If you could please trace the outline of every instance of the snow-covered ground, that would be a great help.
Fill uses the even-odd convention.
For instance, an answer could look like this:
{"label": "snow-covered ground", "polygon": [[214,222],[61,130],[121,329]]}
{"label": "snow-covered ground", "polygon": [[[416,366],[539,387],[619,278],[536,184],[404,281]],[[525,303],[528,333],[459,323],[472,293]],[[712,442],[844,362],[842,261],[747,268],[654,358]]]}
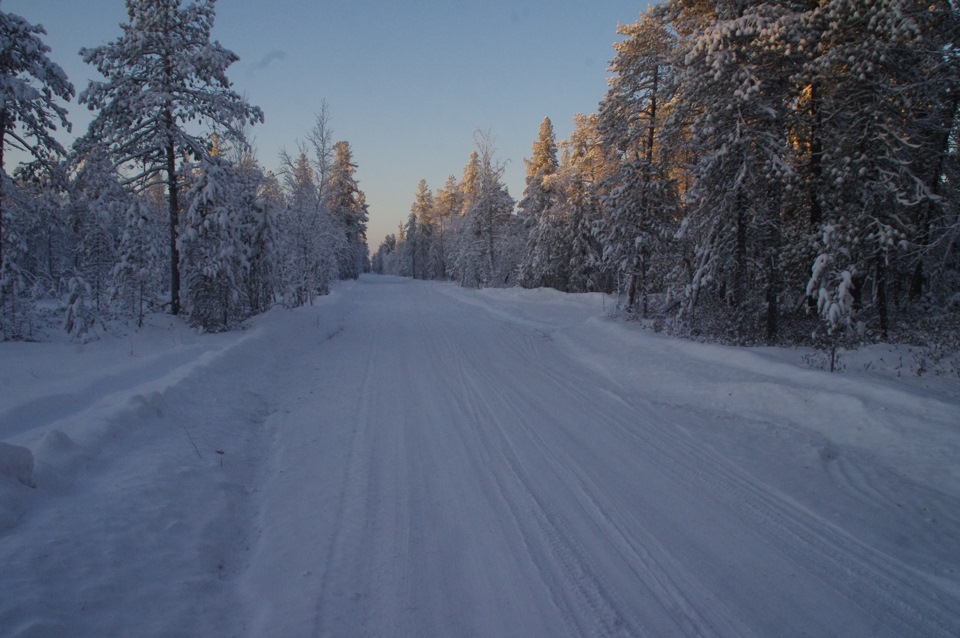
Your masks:
{"label": "snow-covered ground", "polygon": [[271,311],[239,333],[198,336],[172,317],[152,317],[148,327],[86,345],[1,343],[0,354],[0,636],[57,636],[946,636],[960,636],[960,383],[947,377],[897,378],[867,369],[832,375],[804,366],[800,350],[738,349],[679,341],[607,319],[602,296],[515,290],[463,290],[450,285],[368,276],[303,309]]}

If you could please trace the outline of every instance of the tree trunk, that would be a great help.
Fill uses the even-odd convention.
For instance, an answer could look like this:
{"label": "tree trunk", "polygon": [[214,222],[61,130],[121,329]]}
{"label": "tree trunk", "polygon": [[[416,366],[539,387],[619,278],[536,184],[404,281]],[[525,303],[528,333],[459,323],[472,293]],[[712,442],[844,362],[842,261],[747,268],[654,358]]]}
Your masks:
{"label": "tree trunk", "polygon": [[822,222],[822,209],[818,192],[820,187],[822,175],[822,158],[823,152],[820,132],[822,125],[822,116],[819,101],[817,85],[815,83],[811,85],[810,114],[813,118],[810,131],[810,183],[808,187],[808,192],[810,204],[810,227],[814,229]]}
{"label": "tree trunk", "polygon": [[768,284],[766,294],[766,338],[768,342],[773,343],[776,338],[778,332],[779,316],[779,301],[780,275],[777,251],[771,250],[768,256]]}
{"label": "tree trunk", "polygon": [[876,255],[876,302],[879,316],[881,336],[882,339],[886,340],[888,336],[888,313],[886,293],[886,270],[885,257],[883,249],[878,249]]}
{"label": "tree trunk", "polygon": [[641,262],[640,266],[641,282],[641,315],[644,319],[648,316],[649,310],[648,276],[649,268],[649,253],[645,249],[641,251]]}
{"label": "tree trunk", "polygon": [[736,197],[736,239],[734,273],[734,306],[740,310],[746,298],[747,243],[747,215],[743,193],[739,191]]}
{"label": "tree trunk", "polygon": [[[169,200],[169,231],[170,253],[171,285],[171,315],[179,315],[181,307],[180,300],[180,286],[179,253],[177,244],[179,209],[175,149],[172,141],[169,141],[166,149],[167,175],[167,181]],[[168,112],[166,116],[168,123],[172,120],[172,115]]]}
{"label": "tree trunk", "polygon": [[656,128],[657,106],[658,83],[659,77],[659,65],[654,67],[653,84],[650,99],[650,114],[646,154],[648,175],[652,167],[653,163],[653,156]]}
{"label": "tree trunk", "polygon": [[[936,141],[935,153],[937,158],[936,167],[930,176],[928,187],[932,196],[927,202],[926,206],[922,207],[925,214],[919,221],[918,225],[920,230],[919,240],[921,244],[928,245],[935,220],[937,206],[935,202],[939,198],[941,181],[946,171],[946,163],[950,153],[950,140],[958,108],[960,108],[960,95],[955,94],[950,102]],[[909,292],[909,298],[914,301],[918,300],[922,296],[924,279],[923,264],[923,253],[919,257],[912,276]]]}
{"label": "tree trunk", "polygon": [[5,139],[5,133],[8,121],[8,114],[6,109],[0,109],[0,284],[2,284],[4,276],[3,248],[4,240],[3,230],[4,208],[4,192],[5,180],[4,161]]}
{"label": "tree trunk", "polygon": [[440,280],[446,281],[447,279],[444,244],[443,239],[443,219],[441,216],[439,227],[439,236],[440,258]]}
{"label": "tree trunk", "polygon": [[923,292],[923,283],[924,279],[923,264],[922,256],[917,262],[911,278],[911,282],[908,297],[913,301],[919,300]]}

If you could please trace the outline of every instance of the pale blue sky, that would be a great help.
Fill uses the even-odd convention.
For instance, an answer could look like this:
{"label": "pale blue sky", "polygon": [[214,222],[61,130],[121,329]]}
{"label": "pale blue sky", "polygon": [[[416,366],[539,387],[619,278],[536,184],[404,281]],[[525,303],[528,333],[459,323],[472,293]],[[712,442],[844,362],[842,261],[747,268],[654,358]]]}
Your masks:
{"label": "pale blue sky", "polygon": [[[425,178],[432,189],[442,185],[450,173],[459,176],[472,148],[475,129],[492,131],[500,160],[507,163],[505,179],[513,197],[520,198],[524,181],[523,157],[528,157],[541,119],[551,117],[560,140],[569,134],[575,113],[593,113],[606,88],[607,66],[613,55],[617,24],[635,22],[648,3],[631,0],[473,0],[467,3],[438,0],[218,0],[214,37],[241,57],[228,71],[235,89],[264,110],[266,122],[252,130],[261,164],[273,169],[282,146],[293,152],[311,126],[323,98],[327,100],[336,137],[351,142],[358,167],[357,176],[370,204],[369,242],[372,250],[407,217],[419,179]],[[52,59],[64,68],[79,93],[96,72],[80,60],[78,49],[115,40],[126,17],[124,0],[1,0],[0,8],[45,26]],[[84,130],[90,118],[84,107],[73,104],[69,106],[75,134]]]}

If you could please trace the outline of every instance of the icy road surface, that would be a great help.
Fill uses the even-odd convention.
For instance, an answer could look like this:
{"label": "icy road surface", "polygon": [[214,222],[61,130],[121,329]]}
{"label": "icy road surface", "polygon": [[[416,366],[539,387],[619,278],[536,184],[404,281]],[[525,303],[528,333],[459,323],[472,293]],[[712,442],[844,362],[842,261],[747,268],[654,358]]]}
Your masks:
{"label": "icy road surface", "polygon": [[[242,333],[198,337],[176,322],[88,346],[0,343],[0,453],[0,566],[0,636],[732,636],[959,636],[960,617],[960,403],[954,393],[863,375],[831,375],[799,366],[799,355],[785,350],[741,350],[671,340],[605,319],[602,297],[541,291],[467,291],[448,285],[366,276],[310,308],[271,312]],[[16,463],[26,448],[36,463],[31,473]]]}

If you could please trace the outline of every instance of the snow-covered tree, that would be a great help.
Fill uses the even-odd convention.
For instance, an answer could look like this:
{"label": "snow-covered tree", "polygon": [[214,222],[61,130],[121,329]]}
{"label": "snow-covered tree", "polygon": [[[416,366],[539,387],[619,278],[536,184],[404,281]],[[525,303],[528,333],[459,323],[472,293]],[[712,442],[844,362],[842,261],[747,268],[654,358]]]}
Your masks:
{"label": "snow-covered tree", "polygon": [[340,226],[345,242],[337,255],[341,279],[356,279],[364,269],[367,258],[366,229],[368,214],[364,193],[360,190],[355,174],[357,166],[353,162],[352,151],[348,142],[342,140],[334,145],[334,161],[323,194],[323,205],[326,210]]}
{"label": "snow-covered tree", "polygon": [[[829,256],[842,253],[848,263],[833,277],[811,278],[813,298],[839,297],[845,271],[852,277],[852,311],[870,309],[863,317],[885,338],[890,328],[891,295],[903,299],[908,288],[918,297],[923,287],[923,253],[932,240],[930,222],[940,217],[943,202],[941,187],[948,173],[949,139],[957,109],[958,75],[955,37],[946,35],[933,16],[938,6],[906,0],[885,0],[877,3],[858,0],[833,0],[823,3],[808,14],[809,28],[818,35],[814,58],[804,68],[816,88],[822,153],[819,161],[824,205],[822,227],[813,230],[833,240],[820,243],[816,264],[835,261]],[[955,36],[957,19],[952,9]]]}
{"label": "snow-covered tree", "polygon": [[434,197],[432,192],[428,187],[425,179],[421,179],[419,183],[406,228],[406,248],[410,264],[410,275],[415,278],[426,279],[436,279],[441,267],[438,259],[439,255],[434,246],[437,229],[434,222]]}
{"label": "snow-covered tree", "polygon": [[15,149],[25,152],[39,162],[45,162],[52,156],[63,155],[65,151],[53,135],[60,125],[70,131],[66,110],[57,100],[68,101],[75,92],[62,69],[48,58],[49,48],[40,37],[47,34],[41,26],[31,24],[19,16],[0,11],[0,330],[6,337],[17,336],[19,331],[6,329],[3,308],[22,305],[11,298],[20,294],[23,284],[11,250],[21,247],[24,239],[12,229],[14,207],[7,202],[11,189],[5,168],[5,154],[8,149]]}
{"label": "snow-covered tree", "polygon": [[118,249],[126,210],[129,205],[130,195],[124,188],[111,160],[101,153],[94,152],[80,160],[70,188],[71,197],[69,225],[75,240],[75,270],[89,285],[92,301],[98,312],[105,313],[113,296],[113,272],[119,258]]}
{"label": "snow-covered tree", "polygon": [[234,168],[237,179],[237,189],[233,197],[241,212],[241,224],[242,242],[248,251],[247,266],[244,282],[245,300],[249,314],[254,315],[268,310],[273,303],[273,296],[278,287],[277,268],[279,241],[276,219],[281,207],[280,201],[274,197],[276,185],[260,168],[252,151],[248,151]]}
{"label": "snow-covered tree", "polygon": [[374,273],[395,275],[398,274],[398,267],[396,263],[397,235],[391,234],[386,236],[371,259],[371,269]]}
{"label": "snow-covered tree", "polygon": [[639,312],[644,317],[648,311],[648,293],[663,290],[671,263],[667,257],[669,241],[675,230],[675,221],[679,215],[679,203],[674,179],[670,176],[670,147],[664,144],[666,114],[672,99],[672,59],[676,45],[675,35],[653,14],[647,14],[634,24],[621,26],[617,32],[627,38],[615,45],[617,56],[611,64],[611,86],[600,107],[599,121],[604,144],[617,159],[617,169],[607,182],[608,193],[604,200],[604,213],[594,229],[602,246],[604,262],[612,269],[625,292],[627,312]]}
{"label": "snow-covered tree", "polygon": [[335,159],[335,140],[328,103],[323,99],[319,112],[315,116],[314,124],[307,136],[307,141],[313,154],[312,163],[316,178],[318,190],[321,195],[329,179]]}
{"label": "snow-covered tree", "polygon": [[433,262],[438,264],[437,273],[437,278],[446,280],[449,276],[449,264],[453,262],[455,258],[453,249],[456,243],[450,239],[455,236],[454,230],[463,209],[462,194],[459,184],[453,175],[449,175],[443,187],[438,189],[434,198],[434,216],[436,227],[436,233],[432,258]]}
{"label": "snow-covered tree", "polygon": [[403,239],[401,245],[401,261],[399,274],[403,276],[408,276],[412,278],[421,278],[422,265],[417,263],[421,252],[420,247],[422,243],[421,236],[421,232],[416,213],[412,211],[408,215],[407,220],[403,227]]}
{"label": "snow-covered tree", "polygon": [[183,195],[187,206],[183,221],[184,229],[179,238],[178,249],[181,256],[181,267],[185,275],[186,305],[191,321],[206,331],[219,331],[231,328],[244,316],[242,297],[248,265],[249,248],[244,244],[243,213],[236,196],[240,189],[240,181],[234,167],[219,154],[203,155],[201,160],[192,166],[185,182],[189,187]]}
{"label": "snow-covered tree", "polygon": [[[540,125],[537,139],[532,146],[532,158],[526,161],[526,183],[524,193],[519,205],[518,216],[528,233],[527,245],[519,276],[520,283],[526,287],[552,286],[563,289],[565,283],[563,274],[557,272],[557,264],[566,265],[566,261],[557,249],[562,246],[563,229],[559,226],[565,221],[557,215],[560,197],[555,178],[559,167],[556,139],[552,123],[549,118],[545,118]],[[552,216],[547,216],[547,210],[553,212]]]}
{"label": "snow-covered tree", "polygon": [[736,339],[753,339],[759,325],[765,325],[766,338],[773,339],[777,333],[780,291],[781,213],[783,194],[794,174],[788,137],[790,57],[791,46],[787,25],[794,19],[791,7],[765,3],[720,7],[716,21],[690,40],[681,75],[678,97],[689,109],[679,114],[693,113],[691,147],[697,160],[693,168],[694,185],[688,196],[690,208],[682,223],[681,236],[693,245],[694,259],[685,312],[687,319],[699,312],[711,324],[710,331]]}
{"label": "snow-covered tree", "polygon": [[333,282],[338,278],[340,265],[337,256],[346,251],[346,239],[342,227],[322,205],[318,197],[314,174],[309,160],[305,153],[300,153],[292,173],[288,174],[286,204],[279,216],[278,223],[279,243],[281,247],[280,274],[283,290],[284,303],[289,306],[298,306],[312,302],[317,295],[327,294]]}
{"label": "snow-covered tree", "polygon": [[160,307],[160,274],[164,260],[164,226],[153,198],[140,195],[129,195],[126,200],[118,251],[118,260],[113,271],[115,290],[114,294],[120,311],[137,318],[138,325],[142,326],[145,314]]}
{"label": "snow-covered tree", "polygon": [[170,310],[173,315],[180,313],[180,259],[178,249],[181,204],[179,200],[178,161],[186,155],[201,159],[206,151],[205,136],[196,132],[195,123],[235,132],[239,126],[263,121],[263,113],[232,90],[225,71],[239,57],[210,38],[215,16],[215,0],[202,0],[184,5],[181,0],[126,0],[128,22],[121,25],[122,35],[110,44],[80,51],[84,61],[95,66],[106,80],[91,82],[78,99],[96,113],[88,132],[78,143],[79,148],[102,145],[110,151],[116,165],[124,168],[130,182],[141,188],[161,182],[166,185],[168,199],[170,286]]}
{"label": "snow-covered tree", "polygon": [[569,246],[568,290],[577,292],[590,291],[612,292],[613,287],[609,270],[602,261],[603,247],[598,239],[598,226],[602,220],[603,200],[609,188],[608,179],[615,167],[614,157],[603,142],[599,129],[599,116],[579,114],[574,118],[575,126],[570,138],[563,145],[560,173],[566,209],[567,242]]}
{"label": "snow-covered tree", "polygon": [[471,159],[462,182],[465,204],[464,223],[460,229],[460,252],[458,262],[462,285],[482,287],[507,285],[514,282],[522,253],[523,245],[522,224],[513,214],[514,202],[502,180],[504,167],[495,161],[495,151],[491,137],[480,133],[477,137],[478,152]]}
{"label": "snow-covered tree", "polygon": [[47,297],[55,298],[64,291],[67,278],[73,274],[76,256],[74,248],[75,238],[69,226],[69,190],[68,167],[66,162],[34,162],[20,167],[15,175],[19,193],[12,203],[19,214],[15,215],[15,223],[11,228],[12,234],[21,238],[19,255],[16,259],[18,273],[26,286],[30,296],[36,299]]}

